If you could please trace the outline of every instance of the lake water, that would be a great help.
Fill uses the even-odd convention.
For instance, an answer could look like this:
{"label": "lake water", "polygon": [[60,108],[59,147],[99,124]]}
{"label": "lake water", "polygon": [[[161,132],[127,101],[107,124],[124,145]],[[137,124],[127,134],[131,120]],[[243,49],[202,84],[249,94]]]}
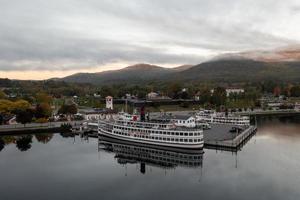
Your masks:
{"label": "lake water", "polygon": [[259,125],[257,134],[237,153],[206,149],[191,155],[186,153],[135,147],[127,144],[112,143],[108,141],[100,141],[96,138],[69,137],[61,134],[44,134],[13,137],[9,136],[1,137],[0,142],[0,200],[34,199],[41,200],[49,199],[53,200],[98,199],[202,199],[208,200],[213,199],[249,199],[295,200],[300,199],[300,118],[262,118],[258,120]]}

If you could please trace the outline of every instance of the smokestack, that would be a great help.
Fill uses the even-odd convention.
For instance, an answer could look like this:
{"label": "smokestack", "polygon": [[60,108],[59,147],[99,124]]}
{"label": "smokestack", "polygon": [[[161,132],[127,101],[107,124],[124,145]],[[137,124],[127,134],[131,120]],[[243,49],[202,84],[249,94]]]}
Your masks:
{"label": "smokestack", "polygon": [[140,109],[140,119],[141,121],[145,121],[145,109],[144,104]]}

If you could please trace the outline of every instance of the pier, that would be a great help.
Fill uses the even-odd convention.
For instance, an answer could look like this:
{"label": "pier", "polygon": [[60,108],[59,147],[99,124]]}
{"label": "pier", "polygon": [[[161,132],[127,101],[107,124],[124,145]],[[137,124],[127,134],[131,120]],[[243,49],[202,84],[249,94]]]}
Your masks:
{"label": "pier", "polygon": [[258,128],[254,125],[252,125],[244,129],[240,132],[229,132],[233,125],[212,125],[212,129],[204,131],[204,147],[207,148],[218,149],[223,150],[236,151],[240,149],[256,132]]}
{"label": "pier", "polygon": [[62,130],[62,126],[63,124],[67,124],[71,125],[73,129],[78,129],[83,126],[84,121],[67,121],[63,122],[58,122],[38,123],[31,123],[23,125],[23,124],[2,125],[0,127],[0,135],[15,134],[21,134],[49,132],[59,132]]}

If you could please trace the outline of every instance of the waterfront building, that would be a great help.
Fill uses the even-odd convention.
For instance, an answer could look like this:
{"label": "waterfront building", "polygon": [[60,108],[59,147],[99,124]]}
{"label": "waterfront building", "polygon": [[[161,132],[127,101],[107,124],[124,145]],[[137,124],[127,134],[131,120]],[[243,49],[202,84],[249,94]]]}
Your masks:
{"label": "waterfront building", "polygon": [[113,97],[111,96],[107,96],[106,99],[106,109],[110,109],[113,110]]}
{"label": "waterfront building", "polygon": [[232,94],[239,94],[244,93],[244,89],[240,88],[227,88],[226,91],[226,96],[228,97]]}

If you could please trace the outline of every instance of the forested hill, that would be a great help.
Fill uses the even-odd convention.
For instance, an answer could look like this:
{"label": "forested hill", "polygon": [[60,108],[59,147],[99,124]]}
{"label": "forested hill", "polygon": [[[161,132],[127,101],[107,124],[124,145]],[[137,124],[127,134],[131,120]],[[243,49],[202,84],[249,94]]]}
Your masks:
{"label": "forested hill", "polygon": [[231,60],[221,60],[208,62],[197,65],[182,72],[178,76],[185,80],[213,81],[224,82],[232,82],[255,81],[277,80],[280,81],[300,81],[300,62],[265,62],[257,61],[246,59],[235,59]]}
{"label": "forested hill", "polygon": [[118,70],[106,71],[98,73],[80,73],[69,76],[58,80],[69,82],[85,83],[102,84],[106,84],[127,83],[131,83],[136,84],[147,81],[164,79],[168,75],[175,73],[175,70],[161,67],[153,65],[143,64],[139,64],[131,66]]}
{"label": "forested hill", "polygon": [[247,59],[223,59],[214,61],[207,62],[180,70],[165,68],[157,66],[142,64],[129,67],[119,70],[96,73],[83,73],[77,74],[60,79],[58,80],[69,82],[90,83],[98,85],[106,84],[123,83],[133,84],[144,83],[151,81],[167,82],[176,80],[187,81],[193,81],[202,82],[206,81],[215,82],[225,82],[264,81],[269,80],[293,82],[300,82],[300,62],[295,61],[291,62],[266,62]]}

